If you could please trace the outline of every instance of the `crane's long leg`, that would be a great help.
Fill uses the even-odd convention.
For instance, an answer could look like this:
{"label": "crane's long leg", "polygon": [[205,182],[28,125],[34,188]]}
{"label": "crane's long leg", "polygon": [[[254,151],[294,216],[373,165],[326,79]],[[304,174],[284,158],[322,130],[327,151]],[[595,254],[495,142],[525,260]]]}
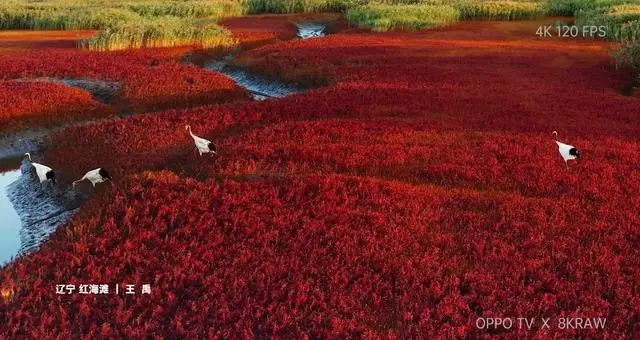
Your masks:
{"label": "crane's long leg", "polygon": [[565,163],[567,171],[569,171],[568,163],[565,159]]}

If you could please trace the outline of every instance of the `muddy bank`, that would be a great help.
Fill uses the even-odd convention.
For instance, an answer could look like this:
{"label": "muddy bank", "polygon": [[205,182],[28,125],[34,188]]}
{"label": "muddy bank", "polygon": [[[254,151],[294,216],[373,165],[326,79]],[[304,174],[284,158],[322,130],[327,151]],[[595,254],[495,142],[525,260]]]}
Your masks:
{"label": "muddy bank", "polygon": [[[0,139],[0,219],[2,226],[0,233],[3,249],[0,253],[0,265],[14,257],[25,254],[42,244],[57,228],[69,220],[89,195],[72,189],[40,184],[30,163],[24,160],[24,152],[30,152],[34,157],[34,161],[38,161],[48,145],[50,135],[71,126],[78,126],[116,119],[120,119],[129,115],[127,110],[122,110],[120,117],[109,117],[64,123],[56,127],[26,128],[18,133],[2,134]],[[34,78],[32,79],[17,79],[12,81],[31,82],[52,82],[77,87],[92,94],[96,100],[108,105],[121,106],[120,97],[121,86],[117,83],[96,80],[45,78]],[[53,169],[59,177],[64,177],[64,169]]]}
{"label": "muddy bank", "polygon": [[36,248],[45,241],[61,225],[68,221],[88,197],[85,193],[70,188],[62,187],[49,183],[41,184],[38,179],[30,162],[23,160],[10,160],[5,162],[5,168],[15,167],[14,169],[0,173],[0,218],[3,222],[0,231],[3,237],[0,243],[4,246],[0,252],[0,264],[4,263],[14,257],[23,255]]}
{"label": "muddy bank", "polygon": [[114,82],[101,80],[91,79],[62,78],[46,77],[40,77],[38,78],[22,78],[11,80],[18,82],[46,82],[60,84],[78,88],[92,94],[95,100],[104,104],[111,105],[119,101],[122,88],[118,82]]}
{"label": "muddy bank", "polygon": [[237,85],[245,89],[256,100],[263,100],[269,98],[279,98],[284,97],[299,91],[295,86],[271,79],[265,78],[256,74],[251,73],[244,69],[230,64],[237,55],[230,55],[221,60],[205,62],[199,66],[209,70],[225,74],[236,82]]}
{"label": "muddy bank", "polygon": [[7,187],[7,195],[21,221],[20,237],[21,243],[19,254],[21,255],[39,246],[58,227],[70,219],[86,198],[78,191],[68,188],[59,187],[50,183],[40,184],[31,164],[25,160],[21,164],[19,177]]}
{"label": "muddy bank", "polygon": [[85,125],[102,122],[127,118],[118,116],[119,117],[112,117],[93,119],[82,121],[70,122],[56,127],[44,128],[26,128],[18,133],[0,134],[0,161],[2,160],[24,156],[25,152],[36,153],[43,153],[49,140],[48,139],[49,135],[63,130],[68,127]]}
{"label": "muddy bank", "polygon": [[[15,82],[49,82],[78,88],[91,94],[95,100],[102,103],[113,107],[120,117],[127,117],[132,115],[132,111],[126,102],[122,99],[121,94],[122,87],[119,83],[101,80],[66,78],[42,77],[37,78],[23,78],[11,80]],[[37,127],[26,128],[18,133],[14,133],[0,134],[0,159],[11,158],[21,156],[26,152],[36,152],[43,149],[46,144],[46,139],[49,134],[60,130],[66,127],[111,119],[113,118],[99,118],[75,122],[63,123],[56,127],[46,127],[41,128]]]}
{"label": "muddy bank", "polygon": [[14,158],[22,156],[26,152],[35,152],[42,149],[46,143],[45,142],[46,137],[53,129],[37,128],[27,128],[18,134],[0,135],[0,160]]}
{"label": "muddy bank", "polygon": [[[226,75],[236,82],[237,85],[245,89],[256,100],[263,100],[269,98],[281,98],[303,90],[292,84],[286,83],[276,79],[267,78],[251,72],[241,67],[232,64],[238,53],[228,55],[220,59],[208,60],[199,56],[186,55],[184,59],[185,62],[195,64],[208,70],[218,72]],[[323,37],[327,35],[327,27],[326,23],[316,22],[295,22],[298,31],[297,36],[301,39],[305,39]]]}

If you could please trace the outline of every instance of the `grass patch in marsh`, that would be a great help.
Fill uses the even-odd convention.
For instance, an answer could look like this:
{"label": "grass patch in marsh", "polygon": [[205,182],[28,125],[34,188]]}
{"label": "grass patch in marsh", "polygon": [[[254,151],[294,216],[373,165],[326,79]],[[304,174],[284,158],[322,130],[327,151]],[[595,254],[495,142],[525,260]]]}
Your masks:
{"label": "grass patch in marsh", "polygon": [[220,18],[243,15],[245,11],[242,2],[230,0],[213,1],[191,0],[178,2],[165,0],[151,1],[58,0],[39,2],[32,2],[24,0],[11,0],[0,5],[0,29],[47,30],[101,30],[96,36],[80,43],[82,47],[99,50],[108,50],[147,47],[165,47],[183,45],[197,45],[203,47],[213,47],[232,43],[229,32],[215,24]]}
{"label": "grass patch in marsh", "polygon": [[462,1],[455,7],[460,10],[460,20],[476,20],[480,19],[495,20],[519,20],[539,18],[545,15],[547,10],[543,3],[535,2],[511,1]]}
{"label": "grass patch in marsh", "polygon": [[600,0],[586,6],[586,8],[578,9],[575,13],[577,26],[605,26],[607,34],[606,38],[612,40],[621,42],[621,48],[614,53],[618,66],[629,66],[640,70],[640,0]]}
{"label": "grass patch in marsh", "polygon": [[386,31],[394,29],[422,29],[436,27],[455,22],[458,20],[460,13],[456,8],[446,5],[398,5],[374,4],[350,10],[346,13],[347,19],[361,27],[370,28],[377,31]]}
{"label": "grass patch in marsh", "polygon": [[276,13],[299,13],[322,12],[343,12],[348,9],[357,7],[367,2],[368,1],[346,0],[248,0],[243,3],[247,14]]}
{"label": "grass patch in marsh", "polygon": [[374,3],[349,9],[346,14],[349,21],[361,27],[369,28],[379,31],[386,31],[394,29],[422,29],[441,26],[461,20],[517,20],[538,18],[545,15],[547,8],[545,2],[533,1],[485,1],[463,0],[448,1],[442,0],[408,1],[386,1],[382,3]]}
{"label": "grass patch in marsh", "polygon": [[194,24],[189,20],[169,16],[156,18],[152,20],[144,19],[138,22],[125,22],[102,29],[96,36],[80,41],[79,45],[84,48],[103,51],[133,48],[169,47],[185,45],[194,45],[204,48],[211,48],[235,45],[235,40],[228,31],[216,24],[208,23]]}

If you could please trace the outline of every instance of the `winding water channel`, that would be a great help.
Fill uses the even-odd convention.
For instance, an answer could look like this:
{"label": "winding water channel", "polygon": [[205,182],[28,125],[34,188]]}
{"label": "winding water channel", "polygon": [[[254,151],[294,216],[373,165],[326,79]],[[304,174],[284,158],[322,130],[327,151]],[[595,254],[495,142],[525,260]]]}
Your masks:
{"label": "winding water channel", "polygon": [[[40,185],[29,162],[19,158],[26,152],[36,152],[41,149],[47,136],[52,131],[33,129],[5,143],[0,143],[0,267],[14,259],[35,249],[41,244],[61,225],[69,220],[88,196],[84,193],[65,188],[53,188]],[[236,55],[232,55],[201,65],[206,69],[222,73],[233,79],[239,86],[244,88],[257,100],[283,97],[301,91],[295,86],[256,75],[231,64]],[[80,88],[91,93],[95,99],[106,104],[117,104],[120,88],[120,84],[98,80],[76,79],[39,78],[35,79],[19,79],[15,81],[42,81],[59,83]],[[298,37],[302,39],[320,37],[326,35],[326,27],[318,23],[298,23]],[[120,116],[125,118],[129,116],[129,112],[122,112]]]}

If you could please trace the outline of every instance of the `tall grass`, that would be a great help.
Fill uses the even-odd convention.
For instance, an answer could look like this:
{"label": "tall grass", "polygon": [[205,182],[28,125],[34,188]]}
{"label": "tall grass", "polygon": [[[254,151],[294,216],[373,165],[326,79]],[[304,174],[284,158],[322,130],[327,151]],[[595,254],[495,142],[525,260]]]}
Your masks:
{"label": "tall grass", "polygon": [[630,44],[623,44],[621,48],[615,53],[619,66],[629,66],[639,71],[640,71],[640,44],[636,43]]}
{"label": "tall grass", "polygon": [[555,16],[573,16],[578,10],[582,10],[594,8],[596,1],[594,0],[548,0],[548,14]]}
{"label": "tall grass", "polygon": [[393,29],[422,29],[440,26],[457,21],[460,14],[458,10],[452,6],[442,5],[399,5],[373,4],[349,10],[346,14],[349,21],[356,23],[362,27],[370,28],[377,31],[387,31]]}
{"label": "tall grass", "polygon": [[159,1],[147,1],[127,3],[126,7],[132,11],[142,16],[148,17],[167,16],[173,16],[185,18],[219,18],[231,16],[238,16],[243,15],[245,11],[241,3],[237,1],[221,0],[210,1],[204,0],[194,0],[190,1],[177,2]]}
{"label": "tall grass", "polygon": [[384,0],[379,3],[374,3],[349,9],[346,15],[349,21],[363,27],[371,28],[380,31],[384,31],[392,29],[421,29],[439,26],[461,20],[477,20],[481,19],[494,20],[516,20],[536,18],[545,15],[546,7],[544,3],[532,1],[494,1],[472,0]]}
{"label": "tall grass", "polygon": [[620,33],[620,39],[623,43],[628,44],[636,44],[640,43],[640,20],[635,20],[626,23],[621,26]]}
{"label": "tall grass", "polygon": [[623,65],[630,66],[640,71],[640,20],[635,20],[622,25],[620,39],[622,43],[622,47],[615,54],[619,65]]}
{"label": "tall grass", "polygon": [[272,13],[293,13],[316,12],[342,12],[350,8],[352,8],[364,3],[366,1],[358,0],[246,0],[244,4],[246,10],[249,14]]}
{"label": "tall grass", "polygon": [[593,25],[606,27],[607,38],[621,42],[621,49],[615,53],[618,64],[630,66],[640,69],[640,0],[597,0],[584,4],[583,8],[575,9],[576,25],[581,26]]}
{"label": "tall grass", "polygon": [[233,45],[235,41],[229,32],[215,24],[207,24],[195,25],[188,20],[181,19],[176,17],[167,16],[153,19],[145,19],[138,22],[126,22],[119,25],[111,25],[103,29],[94,37],[84,40],[79,43],[81,47],[99,51],[118,50],[132,48],[171,47],[183,45],[196,45],[203,48],[210,48]]}
{"label": "tall grass", "polygon": [[542,3],[532,2],[504,1],[464,1],[455,6],[460,10],[460,19],[465,20],[475,20],[479,19],[498,20],[516,20],[531,19],[541,17],[545,15],[547,11],[546,7]]}
{"label": "tall grass", "polygon": [[141,19],[138,15],[127,10],[115,8],[106,8],[99,10],[94,10],[88,7],[63,8],[59,7],[49,6],[9,7],[11,6],[0,5],[0,29],[19,29],[42,30],[63,30],[86,29],[100,29],[109,25],[135,21]]}
{"label": "tall grass", "polygon": [[[607,38],[615,40],[622,40],[623,28],[629,23],[640,19],[640,5],[619,5],[607,8],[607,7],[583,10],[578,10],[576,13],[576,24],[580,26],[592,25],[599,26],[606,26]],[[629,34],[630,30],[626,29],[624,34]]]}
{"label": "tall grass", "polygon": [[[195,45],[209,47],[229,44],[232,40],[228,32],[212,23],[223,17],[244,15],[245,11],[240,1],[232,0],[187,0],[181,1],[159,0],[155,1],[151,0],[138,1],[132,0],[55,0],[35,2],[28,0],[9,0],[0,4],[0,29],[61,30],[91,29],[100,31],[96,36],[80,43],[82,47],[100,50],[187,45]],[[207,24],[201,24],[204,20]]]}

